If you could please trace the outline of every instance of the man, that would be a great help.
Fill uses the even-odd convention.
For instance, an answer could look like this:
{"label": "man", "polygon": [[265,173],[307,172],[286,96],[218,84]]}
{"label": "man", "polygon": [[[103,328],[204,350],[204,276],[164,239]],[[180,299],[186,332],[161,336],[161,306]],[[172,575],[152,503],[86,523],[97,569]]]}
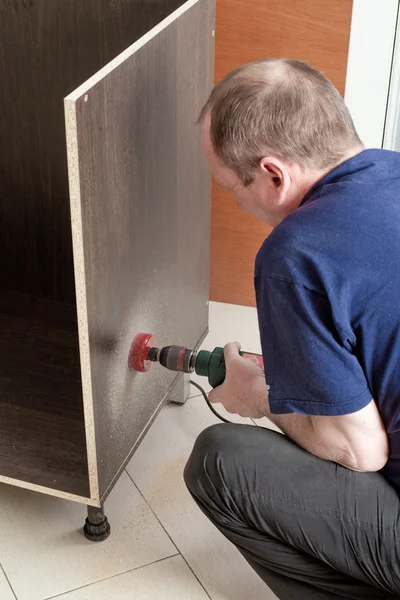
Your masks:
{"label": "man", "polygon": [[203,512],[235,546],[280,600],[382,599],[400,597],[400,378],[400,154],[381,150],[365,150],[341,97],[324,75],[298,60],[261,60],[235,70],[215,87],[201,115],[204,151],[218,185],[233,192],[240,208],[275,227],[256,256],[255,283],[265,373],[239,355],[239,344],[228,344],[225,348],[227,375],[225,383],[210,394],[212,402],[221,402],[229,412],[252,418],[269,417],[287,436],[259,427],[223,424],[207,428],[198,438],[184,473],[187,486]]}

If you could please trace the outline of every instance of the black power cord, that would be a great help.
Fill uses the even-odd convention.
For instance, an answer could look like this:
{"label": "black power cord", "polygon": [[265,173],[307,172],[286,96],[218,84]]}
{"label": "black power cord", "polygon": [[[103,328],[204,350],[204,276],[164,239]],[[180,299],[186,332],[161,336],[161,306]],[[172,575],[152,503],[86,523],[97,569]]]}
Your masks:
{"label": "black power cord", "polygon": [[225,423],[232,423],[232,422],[221,416],[214,408],[210,402],[206,393],[204,389],[198,384],[192,380],[190,380],[190,383],[200,391],[204,398],[209,408],[215,416]]}

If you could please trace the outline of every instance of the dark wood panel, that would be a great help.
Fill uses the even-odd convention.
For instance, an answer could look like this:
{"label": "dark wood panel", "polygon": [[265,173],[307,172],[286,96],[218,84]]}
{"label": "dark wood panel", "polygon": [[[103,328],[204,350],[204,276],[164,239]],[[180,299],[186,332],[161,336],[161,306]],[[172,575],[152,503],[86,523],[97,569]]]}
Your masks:
{"label": "dark wood panel", "polygon": [[[324,72],[343,94],[345,83],[352,8],[353,0],[307,0],[270,0],[263,2],[256,0],[217,0],[215,78],[216,82],[238,65],[264,57],[288,57],[306,61]],[[233,201],[226,193],[214,187],[212,204],[211,299],[218,301],[249,305],[255,305],[253,282],[254,259],[258,249],[270,231],[265,225],[240,212]]]}
{"label": "dark wood panel", "polygon": [[77,495],[89,496],[87,460],[75,309],[65,304],[18,294],[7,294],[3,292],[0,299],[0,475],[9,477]]}
{"label": "dark wood panel", "polygon": [[183,0],[0,0],[0,65],[1,81],[0,104],[0,256],[8,258],[0,262],[0,281],[9,288],[44,295],[57,299],[74,302],[74,287],[63,105],[63,98],[75,88],[179,6]]}
{"label": "dark wood panel", "polygon": [[[130,373],[127,364],[130,345],[135,335],[142,331],[153,333],[159,345],[174,344],[195,345],[208,327],[210,212],[211,181],[208,169],[201,151],[200,130],[195,124],[199,111],[211,88],[213,79],[213,50],[214,0],[199,0],[117,66],[109,69],[95,82],[78,90],[66,100],[72,203],[77,236],[79,215],[82,210],[84,262],[87,302],[77,308],[84,314],[87,307],[90,350],[90,372],[82,374],[92,382],[100,488],[100,496],[104,494],[168,391],[175,375],[156,365],[146,374]],[[78,148],[73,147],[76,114]],[[83,282],[77,272],[79,300]]]}

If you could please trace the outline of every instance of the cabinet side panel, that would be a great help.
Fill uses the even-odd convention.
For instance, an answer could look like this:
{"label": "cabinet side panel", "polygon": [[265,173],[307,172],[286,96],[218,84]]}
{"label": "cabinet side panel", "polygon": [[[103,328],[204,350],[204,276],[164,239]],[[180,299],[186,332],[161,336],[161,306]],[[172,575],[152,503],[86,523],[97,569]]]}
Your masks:
{"label": "cabinet side panel", "polygon": [[159,345],[174,344],[195,345],[208,326],[210,176],[201,152],[200,129],[195,123],[212,85],[213,53],[213,13],[211,0],[190,0],[163,23],[66,99],[66,104],[74,102],[76,109],[82,230],[93,409],[101,497],[107,490],[161,404],[176,375],[156,365],[146,374],[130,372],[127,365],[130,346],[135,335],[142,331],[152,333]]}

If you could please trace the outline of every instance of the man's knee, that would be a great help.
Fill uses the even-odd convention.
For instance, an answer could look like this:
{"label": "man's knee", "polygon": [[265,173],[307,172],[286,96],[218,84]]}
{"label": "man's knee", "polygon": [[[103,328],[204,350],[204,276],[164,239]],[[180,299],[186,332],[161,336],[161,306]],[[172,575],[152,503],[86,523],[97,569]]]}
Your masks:
{"label": "man's knee", "polygon": [[281,468],[287,463],[293,466],[294,454],[299,453],[299,448],[282,435],[274,431],[261,427],[238,424],[218,424],[207,428],[198,437],[184,471],[184,479],[187,486],[192,495],[199,498],[209,491],[223,487],[229,489],[236,488],[252,490],[255,481],[259,480],[261,475],[264,480],[266,474],[281,472]]}
{"label": "man's knee", "polygon": [[205,429],[198,437],[184,471],[184,480],[189,490],[195,497],[200,498],[213,488],[215,489],[235,487],[242,478],[243,472],[248,470],[249,464],[254,463],[254,454],[259,455],[259,445],[260,439],[275,433],[256,426],[237,424],[217,424]]}
{"label": "man's knee", "polygon": [[200,489],[204,489],[203,482],[205,476],[210,477],[214,477],[218,469],[217,464],[224,460],[224,456],[230,455],[234,451],[235,441],[237,434],[237,429],[240,425],[220,423],[209,427],[201,432],[196,441],[191,454],[184,470],[184,480],[189,490],[194,496],[198,496]]}

